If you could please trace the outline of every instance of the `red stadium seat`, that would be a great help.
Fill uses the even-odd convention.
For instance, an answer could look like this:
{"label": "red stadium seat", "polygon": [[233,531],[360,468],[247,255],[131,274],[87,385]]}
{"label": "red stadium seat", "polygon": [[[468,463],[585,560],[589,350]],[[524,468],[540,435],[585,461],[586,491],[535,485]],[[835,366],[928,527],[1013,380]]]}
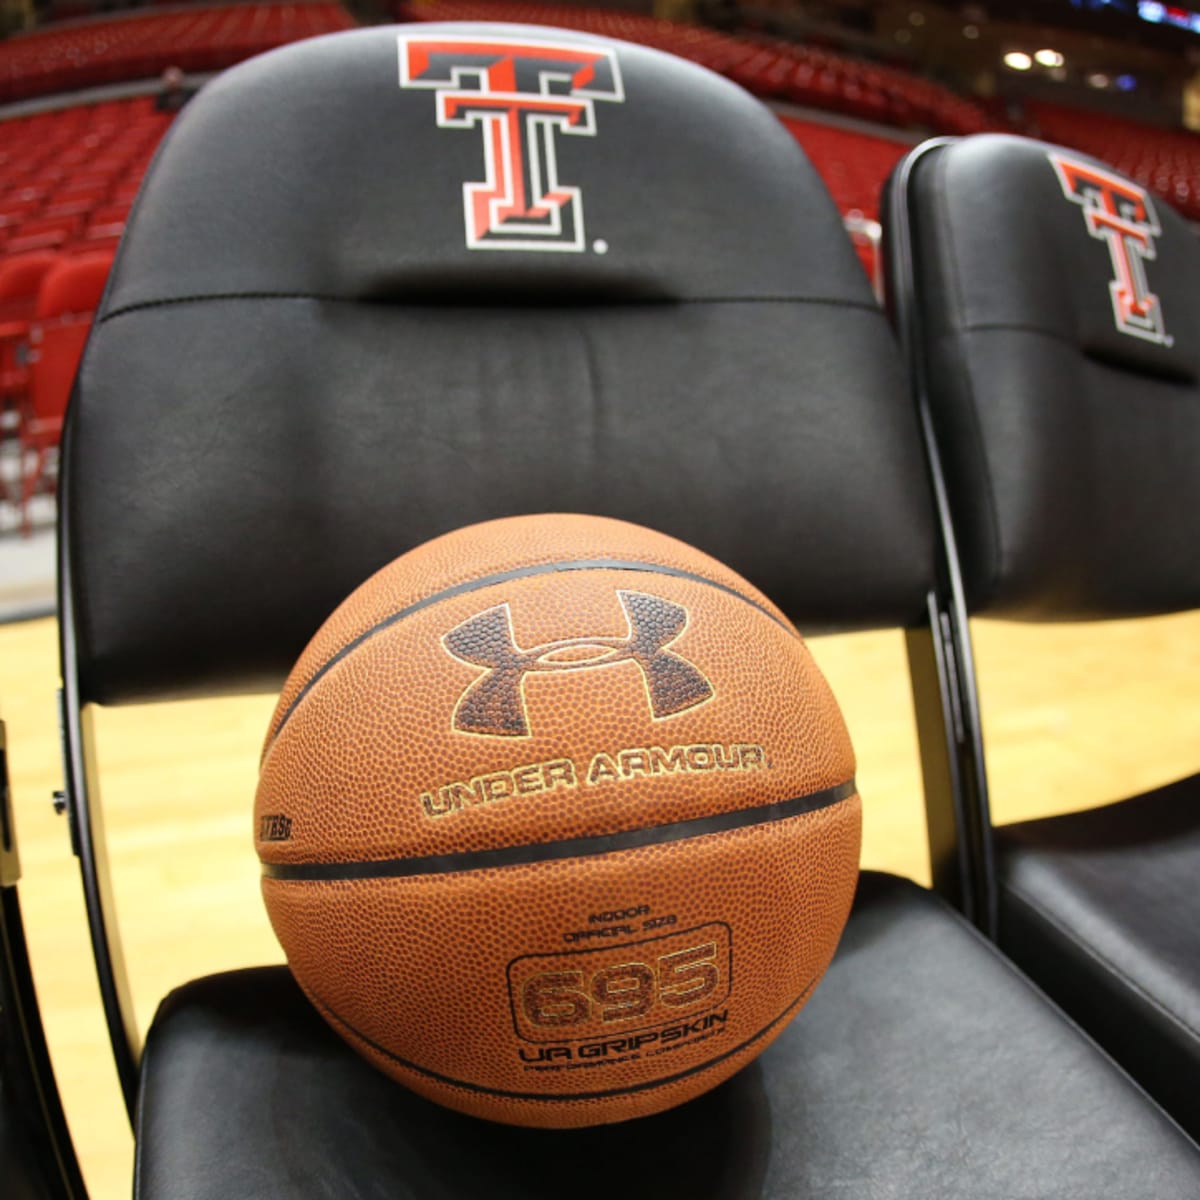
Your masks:
{"label": "red stadium seat", "polygon": [[782,123],[801,145],[820,174],[843,215],[856,211],[872,221],[878,217],[881,188],[892,169],[910,147],[903,142],[861,133],[813,121],[781,116]]}
{"label": "red stadium seat", "polygon": [[111,175],[94,172],[90,167],[65,179],[59,186],[55,196],[63,198],[80,193],[105,193],[111,185],[112,179]]}
{"label": "red stadium seat", "polygon": [[29,380],[25,360],[25,347],[42,278],[59,260],[59,256],[49,252],[35,252],[0,260],[0,410],[8,410],[22,401]]}
{"label": "red stadium seat", "polygon": [[8,241],[7,248],[9,254],[21,254],[38,251],[59,249],[76,236],[82,224],[80,215],[41,217],[31,221],[25,221]]}
{"label": "red stadium seat", "polygon": [[129,203],[114,203],[105,204],[93,210],[84,233],[85,243],[93,242],[97,239],[119,238],[123,233],[130,207]]}
{"label": "red stadium seat", "polygon": [[22,471],[20,508],[23,531],[29,532],[28,505],[34,495],[53,488],[52,456],[59,444],[67,402],[88,333],[112,264],[112,253],[92,253],[62,260],[50,268],[42,278],[30,333],[28,405],[21,419],[20,436]]}
{"label": "red stadium seat", "polygon": [[80,216],[87,217],[96,208],[107,200],[107,189],[89,189],[82,191],[61,193],[46,204],[42,214],[47,219],[58,217]]}
{"label": "red stadium seat", "polygon": [[46,189],[40,186],[24,186],[8,191],[0,200],[0,228],[19,226],[26,219],[39,211],[45,201]]}

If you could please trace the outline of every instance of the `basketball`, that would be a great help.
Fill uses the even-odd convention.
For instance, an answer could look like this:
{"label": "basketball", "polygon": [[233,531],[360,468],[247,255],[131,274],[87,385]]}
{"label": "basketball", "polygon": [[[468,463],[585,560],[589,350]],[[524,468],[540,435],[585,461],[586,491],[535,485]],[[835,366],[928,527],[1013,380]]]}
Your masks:
{"label": "basketball", "polygon": [[798,632],[770,600],[721,563],[669,536],[613,519],[560,514],[506,518],[450,532],[411,551],[376,573],[345,600],[306,647],[280,695],[266,738],[256,799],[256,841],[269,917],[300,987],[334,1030],[371,1063],[418,1094],[467,1114],[520,1125],[564,1128],[627,1120],[681,1104],[730,1077],[772,1042],[809,999],[833,956],[857,883],[861,815],[853,751],[835,699]]}

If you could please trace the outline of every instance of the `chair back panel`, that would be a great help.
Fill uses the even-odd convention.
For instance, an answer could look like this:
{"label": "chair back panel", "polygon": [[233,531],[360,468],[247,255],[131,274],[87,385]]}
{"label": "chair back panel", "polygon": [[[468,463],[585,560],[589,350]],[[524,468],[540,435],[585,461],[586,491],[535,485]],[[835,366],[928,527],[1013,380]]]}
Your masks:
{"label": "chair back panel", "polygon": [[[805,628],[887,625],[919,620],[932,574],[932,523],[919,442],[894,344],[828,196],[795,143],[766,109],[715,74],[654,51],[575,33],[507,26],[430,25],[366,30],[296,44],[233,69],[205,88],[171,127],[135,207],[76,383],[65,450],[65,528],[84,698],[108,701],[275,685],[331,608],[371,572],[419,542],[463,524],[518,512],[575,510],[627,518],[677,535],[724,560],[766,591]],[[506,183],[480,201],[486,179]]]}
{"label": "chair back panel", "polygon": [[984,135],[917,152],[906,196],[901,198],[915,245],[913,289],[927,380],[972,611],[1032,619],[1113,618],[1200,606],[1200,306],[1200,246],[1194,233],[1167,204],[1093,159],[1062,148],[1007,135]]}

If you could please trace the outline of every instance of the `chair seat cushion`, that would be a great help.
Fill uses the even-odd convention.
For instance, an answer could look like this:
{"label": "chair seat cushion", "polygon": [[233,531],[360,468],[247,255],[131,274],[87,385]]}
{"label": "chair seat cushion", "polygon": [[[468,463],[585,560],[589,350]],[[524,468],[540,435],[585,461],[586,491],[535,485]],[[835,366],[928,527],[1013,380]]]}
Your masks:
{"label": "chair seat cushion", "polygon": [[1161,789],[1102,808],[999,828],[996,834],[1000,881],[1000,939],[1003,949],[1103,1045],[1197,1137],[1200,1130],[1200,774]]}
{"label": "chair seat cushion", "polygon": [[418,1098],[371,1068],[329,1031],[282,967],[238,971],[189,983],[165,999],[148,1037],[139,1096],[136,1195],[141,1200],[302,1200],[307,1197],[403,1200],[586,1198],[748,1197],[828,1200],[920,1196],[924,1200],[1169,1197],[1200,1194],[1200,1152],[1158,1108],[990,946],[929,892],[891,876],[865,873],[839,953],[808,1007],[759,1059],[728,1082],[683,1107],[627,1124],[564,1132],[517,1129],[458,1115]]}

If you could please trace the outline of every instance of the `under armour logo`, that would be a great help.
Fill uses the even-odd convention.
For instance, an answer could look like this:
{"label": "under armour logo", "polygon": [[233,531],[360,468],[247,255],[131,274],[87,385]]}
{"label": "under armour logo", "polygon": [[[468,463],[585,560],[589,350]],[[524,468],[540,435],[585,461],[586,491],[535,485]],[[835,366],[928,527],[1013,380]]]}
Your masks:
{"label": "under armour logo", "polygon": [[472,250],[583,251],[585,247],[581,189],[558,182],[557,136],[594,137],[596,133],[595,101],[622,103],[625,97],[617,58],[611,49],[568,39],[548,41],[482,34],[468,35],[400,33],[400,86],[405,89],[430,89],[436,92],[436,121],[441,129],[477,129],[483,134],[484,180],[462,185],[467,248]]}
{"label": "under armour logo", "polygon": [[510,606],[506,603],[488,609],[456,626],[441,639],[449,655],[460,661],[486,670],[465,689],[455,708],[451,727],[458,732],[505,737],[530,736],[523,688],[528,675],[595,669],[632,661],[641,670],[653,719],[663,719],[700,705],[714,695],[712,685],[694,665],[667,648],[685,631],[689,614],[683,606],[651,595],[618,589],[617,594],[629,628],[624,637],[574,637],[523,649],[514,637]]}

